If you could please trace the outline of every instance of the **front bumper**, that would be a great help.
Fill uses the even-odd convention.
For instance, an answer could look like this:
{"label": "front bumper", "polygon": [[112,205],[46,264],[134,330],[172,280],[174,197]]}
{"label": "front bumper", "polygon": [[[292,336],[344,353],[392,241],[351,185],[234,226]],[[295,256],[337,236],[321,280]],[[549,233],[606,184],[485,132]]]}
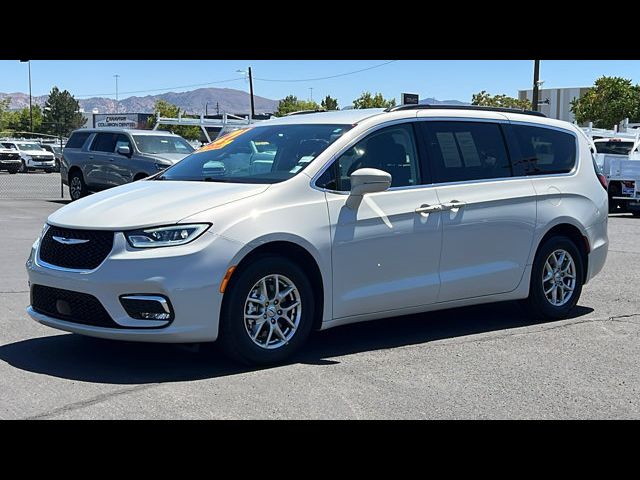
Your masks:
{"label": "front bumper", "polygon": [[[180,246],[142,250],[130,248],[122,232],[115,233],[113,249],[101,265],[91,271],[83,272],[71,271],[42,265],[38,258],[38,248],[37,241],[27,264],[30,285],[39,285],[88,294],[97,298],[116,324],[123,328],[106,328],[68,321],[42,314],[29,307],[26,312],[39,323],[58,329],[96,337],[121,340],[174,343],[208,342],[216,340],[218,333],[218,323],[222,297],[219,287],[228,267],[228,262],[243,245],[208,232],[189,244]],[[138,320],[130,317],[120,302],[119,296],[133,294],[163,295],[170,299],[175,315],[173,321]]]}
{"label": "front bumper", "polygon": [[10,168],[16,167],[20,167],[21,165],[21,161],[19,160],[6,160],[0,159],[0,168],[5,168],[12,167]]}

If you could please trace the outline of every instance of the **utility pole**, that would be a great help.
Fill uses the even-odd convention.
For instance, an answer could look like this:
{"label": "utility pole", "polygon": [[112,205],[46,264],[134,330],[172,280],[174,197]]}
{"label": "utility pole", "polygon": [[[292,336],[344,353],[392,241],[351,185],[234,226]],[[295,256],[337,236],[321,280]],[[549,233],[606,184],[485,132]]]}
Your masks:
{"label": "utility pole", "polygon": [[248,67],[248,73],[250,88],[251,111],[251,115],[250,119],[251,119],[255,116],[254,101],[253,83],[252,76],[252,71],[251,67]]}
{"label": "utility pole", "polygon": [[118,74],[114,74],[115,79],[116,97],[116,113],[119,113],[119,108],[118,89],[118,78],[121,76]]}
{"label": "utility pole", "polygon": [[33,133],[33,120],[32,99],[32,88],[31,75],[30,60],[20,60],[21,63],[28,63],[28,67],[29,89],[29,102],[30,124],[30,132]]}
{"label": "utility pole", "polygon": [[219,103],[217,100],[216,105],[216,111],[217,113],[215,114],[219,115],[220,114]]}
{"label": "utility pole", "polygon": [[532,111],[538,111],[539,87],[538,85],[539,81],[539,72],[540,60],[534,60],[534,74],[533,83],[532,106]]}
{"label": "utility pole", "polygon": [[309,87],[310,93],[310,102],[314,101],[313,100],[313,87]]}

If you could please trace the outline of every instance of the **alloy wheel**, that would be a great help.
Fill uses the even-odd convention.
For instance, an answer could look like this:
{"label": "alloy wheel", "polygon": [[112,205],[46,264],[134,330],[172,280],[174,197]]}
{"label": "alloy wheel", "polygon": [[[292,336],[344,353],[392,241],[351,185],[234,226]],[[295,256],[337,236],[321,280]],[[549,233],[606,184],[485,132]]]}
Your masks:
{"label": "alloy wheel", "polygon": [[254,284],[246,299],[244,307],[244,324],[246,332],[254,343],[264,349],[277,349],[288,343],[295,334],[299,326],[302,314],[302,301],[297,287],[290,279],[283,275],[277,274],[271,274],[264,277]]}

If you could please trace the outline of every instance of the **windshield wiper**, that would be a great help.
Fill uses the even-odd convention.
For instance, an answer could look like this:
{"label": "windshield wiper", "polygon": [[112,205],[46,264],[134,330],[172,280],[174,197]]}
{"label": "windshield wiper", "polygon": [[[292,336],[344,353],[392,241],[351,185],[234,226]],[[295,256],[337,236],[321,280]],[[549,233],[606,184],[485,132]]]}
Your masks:
{"label": "windshield wiper", "polygon": [[208,182],[222,182],[220,183],[228,182],[228,180],[223,178],[217,177],[207,177],[203,178],[203,181]]}

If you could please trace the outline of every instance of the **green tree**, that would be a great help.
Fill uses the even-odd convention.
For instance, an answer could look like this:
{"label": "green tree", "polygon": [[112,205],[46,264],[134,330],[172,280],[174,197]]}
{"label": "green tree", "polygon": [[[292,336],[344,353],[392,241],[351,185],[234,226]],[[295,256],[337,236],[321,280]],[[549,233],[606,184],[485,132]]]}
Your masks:
{"label": "green tree", "polygon": [[579,124],[593,122],[594,127],[610,129],[626,118],[633,122],[640,121],[640,85],[632,85],[631,80],[620,77],[610,77],[602,76],[596,80],[594,86],[581,97],[571,102],[571,110]]}
{"label": "green tree", "polygon": [[[202,132],[198,126],[179,126],[161,125],[159,128],[163,130],[169,130],[178,135],[179,135],[188,140],[196,140],[201,138]],[[159,98],[154,105],[154,113],[158,114],[162,117],[178,118],[180,114],[180,109],[179,107]],[[148,123],[149,128],[153,128],[156,123],[157,119],[155,116],[149,118]],[[182,117],[187,118],[197,118],[199,117],[189,116],[183,110]]]}
{"label": "green tree", "polygon": [[0,100],[0,132],[5,130],[7,127],[7,123],[9,116],[9,107],[11,99],[10,96]]}
{"label": "green tree", "polygon": [[364,91],[361,96],[353,101],[354,108],[358,109],[373,108],[387,108],[392,107],[396,105],[395,99],[385,99],[381,93],[377,93],[374,95],[367,91]]}
{"label": "green tree", "polygon": [[322,108],[323,108],[328,111],[333,110],[338,110],[338,103],[337,99],[332,98],[329,94],[322,100],[321,104]]}
{"label": "green tree", "polygon": [[[44,133],[67,136],[74,130],[81,127],[85,124],[86,120],[83,114],[79,112],[79,102],[66,90],[61,91],[55,85],[50,92],[44,107],[44,112],[42,120],[42,129]],[[35,126],[35,114],[34,117],[34,131],[36,131]]]}
{"label": "green tree", "polygon": [[503,95],[491,95],[484,90],[478,93],[472,95],[472,105],[507,108],[513,108],[531,110],[531,102],[526,99],[522,100],[502,94]]}
{"label": "green tree", "polygon": [[[25,107],[21,109],[8,112],[4,114],[6,124],[5,125],[6,129],[17,132],[29,132],[31,127],[31,121],[29,107]],[[32,105],[33,121],[33,131],[37,132],[41,131],[43,120],[43,112],[39,105]]]}
{"label": "green tree", "polygon": [[320,106],[316,102],[312,101],[300,100],[294,95],[290,95],[279,101],[278,108],[274,116],[280,117],[293,112],[307,110],[320,110]]}

